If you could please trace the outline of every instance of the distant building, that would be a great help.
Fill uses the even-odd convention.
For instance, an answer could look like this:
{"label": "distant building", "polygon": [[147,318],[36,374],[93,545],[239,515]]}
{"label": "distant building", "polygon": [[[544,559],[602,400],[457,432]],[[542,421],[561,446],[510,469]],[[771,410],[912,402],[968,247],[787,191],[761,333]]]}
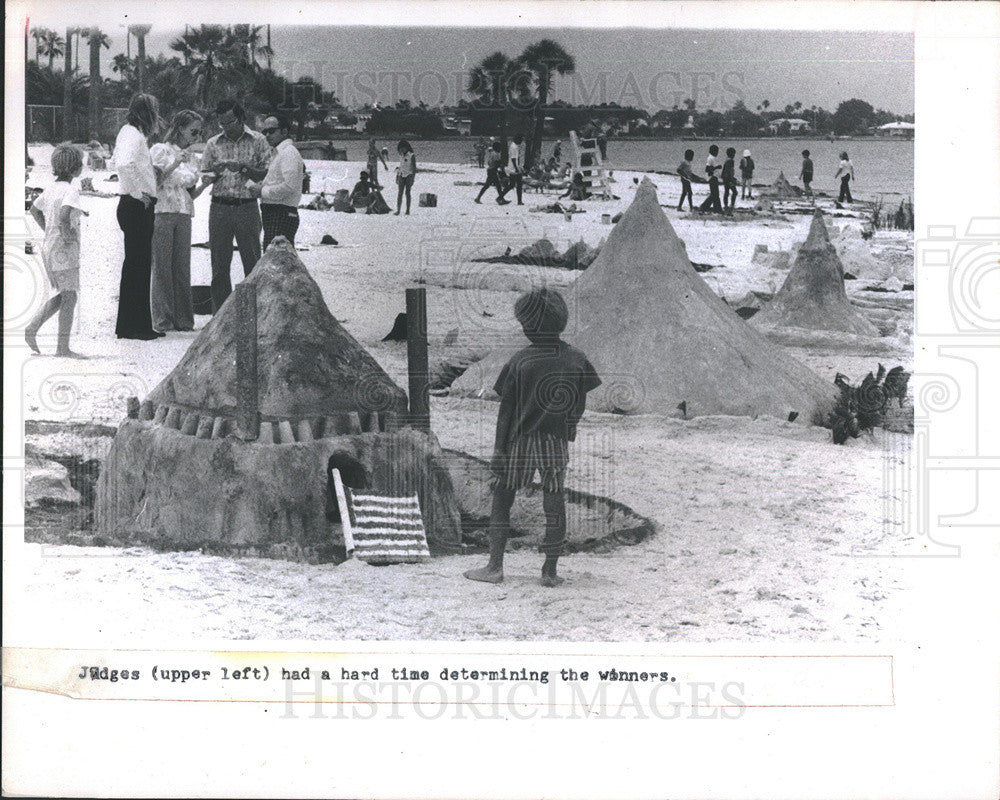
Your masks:
{"label": "distant building", "polygon": [[777,133],[786,123],[791,133],[799,133],[811,131],[811,126],[809,122],[803,119],[797,118],[780,118],[769,121],[767,128],[773,133]]}
{"label": "distant building", "polygon": [[915,130],[915,123],[903,122],[893,122],[876,127],[875,132],[877,135],[890,136],[897,136],[907,138],[913,138]]}
{"label": "distant building", "polygon": [[444,116],[442,119],[442,124],[445,131],[452,133],[457,133],[467,136],[471,134],[472,122],[471,118],[450,116]]}

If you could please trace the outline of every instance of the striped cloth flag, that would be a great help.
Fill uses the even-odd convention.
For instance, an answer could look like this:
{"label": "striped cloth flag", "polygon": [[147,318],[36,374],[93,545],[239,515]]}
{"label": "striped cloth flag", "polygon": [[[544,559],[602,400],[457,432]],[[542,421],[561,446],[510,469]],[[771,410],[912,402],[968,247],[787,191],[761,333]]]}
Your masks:
{"label": "striped cloth flag", "polygon": [[410,563],[430,560],[430,554],[417,495],[406,497],[396,497],[368,494],[351,491],[351,505],[353,516],[350,527],[354,542],[354,554],[360,560],[373,564]]}

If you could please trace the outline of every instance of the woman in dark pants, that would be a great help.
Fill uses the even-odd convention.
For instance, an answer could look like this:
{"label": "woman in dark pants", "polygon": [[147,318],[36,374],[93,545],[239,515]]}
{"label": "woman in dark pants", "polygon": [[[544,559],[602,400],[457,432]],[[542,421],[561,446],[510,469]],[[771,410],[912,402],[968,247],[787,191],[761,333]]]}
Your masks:
{"label": "woman in dark pants", "polygon": [[150,157],[149,140],[159,129],[158,102],[149,94],[136,94],[131,101],[126,123],[119,132],[114,149],[115,166],[118,173],[120,199],[117,210],[117,219],[124,236],[124,258],[121,276],[116,331],[118,338],[148,340],[164,335],[153,330],[150,305],[150,289],[154,216],[157,189],[156,176]]}
{"label": "woman in dark pants", "polygon": [[853,199],[850,189],[850,181],[854,179],[854,174],[853,167],[846,152],[840,154],[841,160],[835,178],[840,178],[841,182],[838,202],[844,202],[853,203]]}

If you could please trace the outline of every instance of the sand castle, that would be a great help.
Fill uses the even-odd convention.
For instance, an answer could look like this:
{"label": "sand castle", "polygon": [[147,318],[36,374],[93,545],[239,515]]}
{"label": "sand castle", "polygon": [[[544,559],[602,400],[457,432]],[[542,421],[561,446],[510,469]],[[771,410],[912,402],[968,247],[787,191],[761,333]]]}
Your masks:
{"label": "sand castle", "polygon": [[430,543],[448,546],[460,542],[459,513],[436,440],[423,432],[404,427],[407,396],[330,313],[316,284],[286,239],[276,239],[245,283],[255,292],[257,313],[256,403],[260,428],[249,436],[241,429],[237,369],[241,308],[235,292],[190,346],[183,358],[141,404],[134,400],[115,437],[98,484],[96,513],[99,531],[113,539],[150,544],[167,549],[193,549],[322,560],[336,557],[338,526],[330,521],[336,503],[329,490],[329,466],[337,466],[371,491],[391,495],[419,494]]}
{"label": "sand castle", "polygon": [[787,327],[846,332],[858,335],[875,337],[879,335],[878,329],[849,303],[844,285],[844,271],[836,250],[830,242],[822,213],[818,209],[813,216],[807,241],[800,247],[793,266],[776,296],[752,318],[752,324],[762,328],[782,328]]}
{"label": "sand castle", "polygon": [[[588,397],[588,408],[605,411],[681,415],[680,403],[687,417],[708,414],[795,416],[801,421],[822,423],[833,404],[833,391],[819,377],[746,324],[706,283],[693,267],[683,246],[659,204],[654,184],[644,178],[631,205],[614,228],[596,260],[565,293],[571,317],[564,337],[587,354],[605,383]],[[512,351],[497,351],[473,366],[452,385],[454,394],[491,398],[493,382]]]}

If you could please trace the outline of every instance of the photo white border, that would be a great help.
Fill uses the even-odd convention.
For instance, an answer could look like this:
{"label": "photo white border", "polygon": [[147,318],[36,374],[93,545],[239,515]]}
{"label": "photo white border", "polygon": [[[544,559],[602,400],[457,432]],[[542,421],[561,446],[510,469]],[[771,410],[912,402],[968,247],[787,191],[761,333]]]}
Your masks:
{"label": "photo white border", "polygon": [[[444,649],[510,652],[654,652],[659,654],[885,652],[893,654],[896,704],[892,709],[749,711],[741,719],[708,726],[709,720],[643,720],[523,721],[515,727],[441,718],[430,731],[418,717],[343,724],[330,720],[280,720],[282,708],[270,705],[76,701],[4,687],[4,790],[46,794],[385,797],[902,797],[909,798],[996,797],[998,792],[998,647],[997,530],[951,528],[941,535],[963,546],[960,559],[915,559],[911,571],[921,588],[907,601],[906,639],[868,647],[778,643],[773,645],[447,643]],[[928,225],[953,225],[961,234],[972,217],[1000,218],[1000,81],[1000,16],[994,3],[828,2],[705,3],[617,2],[369,2],[242,3],[239,8],[215,2],[79,3],[72,7],[110,30],[125,19],[229,23],[235,17],[276,24],[350,21],[358,25],[545,27],[537,22],[557,19],[561,27],[645,27],[806,30],[813,29],[908,31],[915,32],[917,238]],[[20,209],[23,142],[11,134],[24,129],[23,41],[25,2],[7,3],[5,187],[6,208]],[[437,643],[234,642],[197,640],[192,648],[258,651],[439,650]],[[23,435],[17,426],[4,426],[4,527],[17,526],[20,496],[17,459]],[[917,338],[916,372],[941,372],[937,349],[943,343],[977,342],[998,347],[998,336],[974,334]],[[4,594],[4,616],[17,614],[18,544],[4,537],[4,569],[15,577]],[[5,359],[5,418],[21,420],[17,357]],[[1000,398],[996,375],[979,372],[981,399]],[[947,497],[930,498],[932,516],[949,513]],[[49,2],[30,6],[65,15],[69,4]],[[998,443],[981,441],[983,459],[998,458]],[[924,278],[918,262],[916,295]]]}

